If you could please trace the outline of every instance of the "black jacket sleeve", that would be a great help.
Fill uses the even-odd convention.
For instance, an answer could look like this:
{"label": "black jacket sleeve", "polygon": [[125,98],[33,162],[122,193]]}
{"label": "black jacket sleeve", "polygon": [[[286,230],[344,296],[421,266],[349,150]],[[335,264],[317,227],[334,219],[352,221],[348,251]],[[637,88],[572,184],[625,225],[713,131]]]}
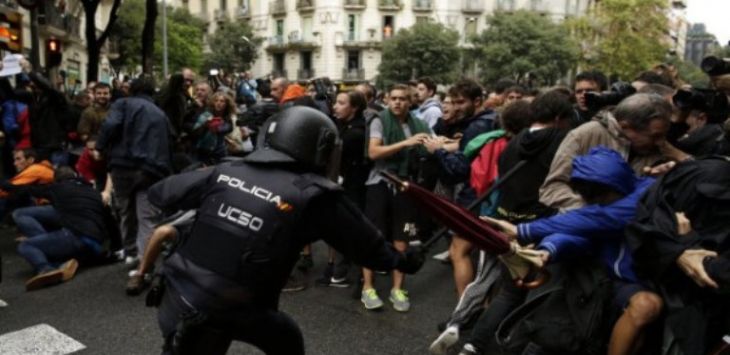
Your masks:
{"label": "black jacket sleeve", "polygon": [[397,267],[404,257],[390,244],[386,242],[383,236],[355,205],[340,192],[331,192],[316,198],[309,205],[305,217],[309,222],[310,228],[315,229],[315,233],[309,234],[320,237],[331,246],[354,261],[355,263],[374,270],[391,270]]}
{"label": "black jacket sleeve", "polygon": [[173,212],[179,210],[197,209],[200,205],[203,196],[207,190],[208,182],[215,170],[214,168],[202,169],[172,176],[160,181],[149,188],[148,193],[148,199],[152,204],[166,212]]}

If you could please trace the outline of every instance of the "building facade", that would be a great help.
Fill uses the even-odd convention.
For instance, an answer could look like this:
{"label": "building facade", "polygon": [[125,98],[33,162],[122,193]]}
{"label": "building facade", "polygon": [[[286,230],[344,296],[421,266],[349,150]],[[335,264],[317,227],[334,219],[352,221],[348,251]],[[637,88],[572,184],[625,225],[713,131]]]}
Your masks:
{"label": "building facade", "polygon": [[173,5],[185,7],[192,13],[210,22],[209,33],[213,32],[217,23],[225,18],[250,22],[257,36],[265,40],[259,50],[259,57],[252,67],[253,76],[260,77],[269,75],[286,77],[291,80],[302,80],[325,76],[339,82],[356,82],[375,79],[381,58],[382,42],[395,34],[398,30],[409,27],[419,22],[438,22],[460,33],[460,45],[467,45],[465,39],[486,29],[486,16],[498,10],[509,11],[524,9],[538,11],[557,20],[567,17],[584,14],[594,0],[174,0]]}
{"label": "building facade", "polygon": [[702,60],[719,46],[719,44],[716,38],[713,34],[707,33],[705,25],[701,23],[697,23],[692,25],[687,34],[684,56],[686,61],[690,61],[698,66],[700,66]]}
{"label": "building facade", "polygon": [[[65,73],[65,85],[70,88],[74,86],[77,80],[82,83],[87,82],[86,71],[88,63],[88,57],[86,49],[85,22],[85,17],[82,5],[79,0],[60,1],[47,0],[39,1],[38,12],[38,31],[40,63],[42,67],[46,67],[46,41],[52,38],[60,40],[63,58],[58,71]],[[22,54],[29,58],[31,49],[30,11],[18,6],[17,2],[13,0],[0,0],[0,8],[10,11],[18,11],[22,17]],[[114,73],[108,59],[108,55],[115,55],[105,47],[99,62],[99,81],[110,82]],[[112,0],[104,0],[100,3],[95,20],[97,33],[101,32],[108,22]]]}

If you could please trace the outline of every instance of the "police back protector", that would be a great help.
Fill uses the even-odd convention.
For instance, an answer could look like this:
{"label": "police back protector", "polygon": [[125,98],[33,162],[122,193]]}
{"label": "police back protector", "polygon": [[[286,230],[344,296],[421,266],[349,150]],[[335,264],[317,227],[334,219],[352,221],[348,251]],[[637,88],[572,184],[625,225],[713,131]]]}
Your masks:
{"label": "police back protector", "polygon": [[240,304],[256,304],[276,307],[278,296],[296,260],[303,243],[297,229],[302,223],[303,212],[311,199],[337,186],[319,175],[311,174],[298,174],[262,165],[236,163],[229,165],[219,165],[211,176],[211,186],[204,197],[191,233],[181,244],[176,253],[166,261],[164,274],[192,303],[213,303],[206,306],[218,306],[226,308]]}

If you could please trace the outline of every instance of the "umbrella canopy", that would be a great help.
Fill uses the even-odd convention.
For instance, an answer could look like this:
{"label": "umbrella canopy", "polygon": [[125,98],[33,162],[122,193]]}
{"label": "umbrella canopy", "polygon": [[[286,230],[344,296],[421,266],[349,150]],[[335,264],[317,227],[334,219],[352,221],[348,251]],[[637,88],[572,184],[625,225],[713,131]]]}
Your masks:
{"label": "umbrella canopy", "polygon": [[506,236],[495,230],[488,224],[464,208],[451,202],[415,184],[403,181],[394,175],[386,172],[380,172],[384,177],[394,184],[405,194],[415,202],[419,207],[441,223],[454,231],[459,236],[471,242],[476,246],[491,254],[503,254],[511,251],[510,242]]}

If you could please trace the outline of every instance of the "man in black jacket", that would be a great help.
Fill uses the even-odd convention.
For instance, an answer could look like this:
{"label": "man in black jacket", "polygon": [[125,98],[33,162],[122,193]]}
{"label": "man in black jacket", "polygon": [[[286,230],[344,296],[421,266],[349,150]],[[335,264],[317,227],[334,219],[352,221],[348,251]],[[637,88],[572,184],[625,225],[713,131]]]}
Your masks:
{"label": "man in black jacket", "polygon": [[408,252],[404,255],[395,250],[353,204],[346,198],[337,185],[323,176],[339,141],[336,125],[322,113],[306,107],[293,107],[267,121],[264,127],[266,145],[259,147],[242,161],[170,177],[150,188],[150,200],[164,210],[197,209],[196,219],[189,235],[185,236],[163,266],[166,289],[159,305],[159,324],[165,338],[165,354],[225,354],[232,340],[240,340],[256,346],[268,354],[304,355],[304,345],[300,330],[291,318],[278,310],[279,295],[298,258],[299,252],[304,245],[321,238],[359,263],[380,270],[400,269],[405,272],[416,272],[422,264],[424,258],[418,253]]}
{"label": "man in black jacket", "polygon": [[66,134],[76,130],[70,116],[69,105],[64,94],[54,88],[48,80],[36,72],[30,72],[30,77],[34,94],[34,99],[29,108],[29,120],[31,128],[31,140],[33,148],[38,152],[41,160],[48,159],[56,166],[67,164],[68,157],[64,150],[64,144],[68,138]]}
{"label": "man in black jacket", "polygon": [[[112,216],[102,203],[100,195],[93,187],[81,179],[76,178],[75,173],[68,167],[61,167],[56,172],[54,184],[23,187],[34,197],[48,199],[52,205],[28,207],[14,211],[13,218],[20,232],[26,237],[18,246],[18,252],[33,266],[37,275],[26,282],[26,289],[30,291],[71,279],[74,275],[78,264],[76,259],[89,260],[102,257],[104,249],[104,244],[108,239],[112,241],[112,245],[119,242],[118,233]],[[62,267],[57,265],[63,261]]]}
{"label": "man in black jacket", "polygon": [[147,188],[172,172],[170,137],[170,124],[164,112],[153,103],[154,85],[149,79],[141,78],[134,81],[131,88],[132,97],[120,99],[113,104],[101,129],[95,148],[106,156],[109,165],[115,200],[119,210],[126,262],[130,264],[137,263],[137,253],[143,253],[147,238],[151,235],[154,226],[151,220],[158,212],[147,202]]}

